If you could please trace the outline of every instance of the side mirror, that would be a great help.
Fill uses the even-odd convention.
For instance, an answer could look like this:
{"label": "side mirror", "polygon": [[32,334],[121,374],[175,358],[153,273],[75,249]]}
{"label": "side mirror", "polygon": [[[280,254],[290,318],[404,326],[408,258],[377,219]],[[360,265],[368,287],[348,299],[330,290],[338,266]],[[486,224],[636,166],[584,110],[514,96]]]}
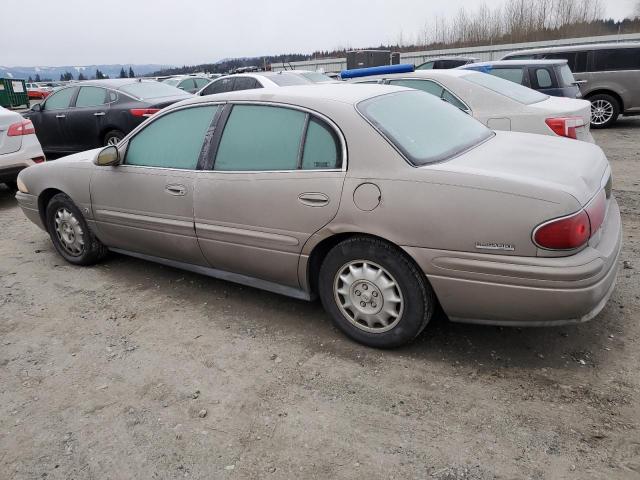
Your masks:
{"label": "side mirror", "polygon": [[42,105],[40,103],[36,103],[31,107],[31,111],[36,112],[40,112],[42,109]]}
{"label": "side mirror", "polygon": [[94,161],[94,164],[98,166],[114,166],[120,163],[119,151],[115,146],[109,145],[104,148],[99,152]]}

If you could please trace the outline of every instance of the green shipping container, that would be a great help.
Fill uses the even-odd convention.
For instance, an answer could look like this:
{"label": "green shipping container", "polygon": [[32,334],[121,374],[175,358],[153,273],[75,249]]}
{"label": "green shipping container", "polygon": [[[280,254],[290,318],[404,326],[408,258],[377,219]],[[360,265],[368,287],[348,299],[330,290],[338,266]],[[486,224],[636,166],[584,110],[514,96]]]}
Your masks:
{"label": "green shipping container", "polygon": [[17,108],[22,106],[29,107],[29,101],[25,81],[20,79],[0,78],[0,106],[7,108]]}

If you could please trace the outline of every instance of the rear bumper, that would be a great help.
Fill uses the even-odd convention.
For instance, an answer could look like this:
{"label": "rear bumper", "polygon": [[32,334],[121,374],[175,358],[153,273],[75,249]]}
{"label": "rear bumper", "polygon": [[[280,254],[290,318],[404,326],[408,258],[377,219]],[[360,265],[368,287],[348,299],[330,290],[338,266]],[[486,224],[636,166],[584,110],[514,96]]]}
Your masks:
{"label": "rear bumper", "polygon": [[410,247],[404,248],[418,263],[426,274],[445,312],[452,321],[495,325],[538,326],[560,325],[585,322],[595,317],[604,307],[614,288],[618,266],[618,259],[621,248],[621,222],[617,202],[612,198],[607,218],[597,245],[587,247],[580,252],[569,257],[544,258],[540,257],[523,257],[429,250]]}
{"label": "rear bumper", "polygon": [[39,143],[34,135],[23,136],[21,149],[13,153],[0,154],[0,182],[7,181],[15,181],[19,172],[23,169],[35,164],[32,159],[38,157],[43,157],[44,154]]}

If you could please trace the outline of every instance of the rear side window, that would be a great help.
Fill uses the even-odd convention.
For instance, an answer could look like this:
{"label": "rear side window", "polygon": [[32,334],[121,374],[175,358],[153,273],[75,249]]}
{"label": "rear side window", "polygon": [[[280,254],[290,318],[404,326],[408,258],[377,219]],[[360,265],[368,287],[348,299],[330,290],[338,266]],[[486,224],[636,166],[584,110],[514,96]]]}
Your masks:
{"label": "rear side window", "polygon": [[106,90],[102,88],[96,87],[85,86],[81,87],[76,101],[76,107],[86,107],[97,106],[102,105],[106,103]]}
{"label": "rear side window", "polygon": [[389,83],[391,85],[401,86],[415,89],[425,91],[423,92],[429,93],[438,97],[441,97],[443,93],[443,87],[436,83],[428,80],[406,79],[400,79],[396,80],[390,80]]}
{"label": "rear side window", "polygon": [[201,95],[208,95],[212,94],[228,92],[233,89],[234,82],[235,78],[224,78],[214,82],[210,84],[203,90]]}
{"label": "rear side window", "polygon": [[190,95],[172,86],[165,83],[152,81],[143,81],[141,82],[137,82],[122,86],[120,90],[133,96],[142,99],[149,99],[184,95],[185,97]]}
{"label": "rear side window", "polygon": [[537,68],[535,71],[535,76],[536,82],[539,88],[551,88],[553,85],[550,72],[545,68]]}
{"label": "rear side window", "polygon": [[434,67],[434,61],[428,61],[430,62],[426,62],[420,65],[415,69],[419,70],[426,70],[433,69]]}
{"label": "rear side window", "polygon": [[195,88],[195,84],[194,80],[190,78],[191,79],[186,79],[182,81],[179,85],[179,88],[185,90],[191,90]]}
{"label": "rear side window", "polygon": [[308,170],[341,168],[341,157],[337,135],[323,122],[302,111],[280,107],[257,105],[234,105],[223,132],[214,163],[214,171],[272,171],[304,169]]}
{"label": "rear side window", "polygon": [[298,75],[293,75],[284,73],[270,76],[269,75],[269,79],[279,86],[307,85],[312,83],[314,83]]}
{"label": "rear side window", "polygon": [[51,110],[64,109],[68,108],[75,91],[75,88],[67,88],[59,91],[48,97],[45,103],[45,110]]}
{"label": "rear side window", "polygon": [[254,78],[248,77],[236,77],[234,86],[233,90],[235,91],[261,88],[261,86]]}
{"label": "rear side window", "polygon": [[592,71],[636,70],[640,70],[640,48],[619,48],[617,49],[601,49],[593,51]]}
{"label": "rear side window", "polygon": [[200,89],[209,83],[209,80],[204,78],[195,78],[194,81],[196,85],[196,88]]}
{"label": "rear side window", "polygon": [[519,84],[523,84],[523,72],[524,72],[522,68],[495,68],[489,71],[490,74],[503,79]]}
{"label": "rear side window", "polygon": [[359,103],[357,108],[367,120],[404,154],[411,163],[418,166],[445,160],[479,144],[494,134],[482,124],[468,115],[435,97],[420,91],[404,91],[378,96]]}
{"label": "rear side window", "polygon": [[207,106],[183,109],[164,115],[149,124],[129,141],[124,163],[130,165],[184,169],[196,169],[206,132],[210,127],[219,106]]}
{"label": "rear side window", "polygon": [[488,89],[494,92],[509,98],[520,103],[529,105],[543,101],[549,98],[548,96],[539,92],[510,81],[505,80],[492,75],[488,75],[483,73],[472,73],[460,77],[467,81]]}

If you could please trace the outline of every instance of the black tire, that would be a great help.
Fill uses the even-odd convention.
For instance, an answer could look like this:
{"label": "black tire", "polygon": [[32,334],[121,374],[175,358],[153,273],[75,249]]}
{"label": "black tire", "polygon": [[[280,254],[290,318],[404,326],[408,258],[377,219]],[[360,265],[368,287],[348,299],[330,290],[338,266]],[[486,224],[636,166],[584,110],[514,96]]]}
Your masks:
{"label": "black tire", "polygon": [[[347,239],[331,249],[323,261],[320,269],[318,287],[320,298],[325,309],[331,316],[336,326],[352,339],[367,346],[378,348],[394,348],[407,344],[416,338],[424,329],[433,315],[437,301],[434,293],[425,276],[404,252],[389,243],[373,238],[360,236]],[[360,260],[366,261],[373,269],[378,268],[384,271],[384,275],[389,274],[397,286],[402,300],[398,308],[396,320],[385,326],[373,327],[349,316],[348,307],[343,311],[343,306],[348,296],[336,293],[342,281],[338,279],[339,272],[345,272],[351,262],[358,266]],[[370,289],[366,300],[371,302],[375,290],[381,298],[386,295],[374,285]],[[361,280],[352,282],[348,290],[358,294],[358,284]],[[370,322],[371,317],[366,312],[357,314],[365,316]],[[380,332],[370,331],[376,327]],[[384,302],[377,308],[382,309]],[[365,307],[364,301],[361,305]]]}
{"label": "black tire", "polygon": [[[616,122],[620,113],[620,104],[616,98],[607,94],[596,94],[588,98],[592,105],[591,108],[591,128],[597,129],[608,128]],[[603,113],[604,116],[602,120],[596,121],[596,118],[600,118],[600,116],[596,117],[596,108],[600,107],[605,108],[606,114]]]}
{"label": "black tire", "polygon": [[109,144],[115,145],[121,141],[126,135],[120,130],[115,129],[107,132],[104,137],[103,142],[104,146],[111,145]]}
{"label": "black tire", "polygon": [[[88,226],[84,217],[79,209],[67,195],[60,193],[52,197],[47,206],[45,216],[47,228],[53,244],[59,254],[67,261],[75,265],[91,265],[96,263],[106,256],[107,252],[107,248],[98,240]],[[74,230],[73,238],[81,238],[83,243],[78,252],[71,252],[68,246],[66,247],[56,226],[56,215],[65,211],[70,214],[69,222],[64,221],[70,229],[79,227],[80,230]],[[78,220],[76,223],[70,219]]]}
{"label": "black tire", "polygon": [[10,191],[17,192],[18,190],[17,182],[15,181],[6,181],[5,184]]}

